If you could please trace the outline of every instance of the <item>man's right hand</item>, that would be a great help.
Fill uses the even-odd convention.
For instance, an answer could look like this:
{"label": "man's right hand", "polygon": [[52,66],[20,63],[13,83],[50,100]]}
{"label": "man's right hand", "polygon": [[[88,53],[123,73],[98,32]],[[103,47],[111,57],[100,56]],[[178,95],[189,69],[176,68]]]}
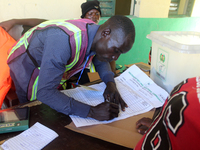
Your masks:
{"label": "man's right hand", "polygon": [[108,102],[104,102],[96,106],[91,106],[89,113],[87,117],[90,117],[100,121],[108,120],[107,121],[112,119],[116,117],[118,117],[119,111],[119,106],[116,104]]}

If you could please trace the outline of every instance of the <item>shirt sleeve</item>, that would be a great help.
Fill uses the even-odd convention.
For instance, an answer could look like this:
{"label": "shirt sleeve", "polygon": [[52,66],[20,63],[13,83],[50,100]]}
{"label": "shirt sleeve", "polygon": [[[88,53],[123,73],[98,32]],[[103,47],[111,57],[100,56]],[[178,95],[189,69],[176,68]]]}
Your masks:
{"label": "shirt sleeve", "polygon": [[58,28],[53,28],[46,31],[43,50],[43,54],[40,67],[38,86],[37,95],[37,99],[46,104],[57,111],[63,113],[67,115],[72,115],[70,114],[76,115],[82,117],[87,117],[88,114],[90,109],[90,106],[82,103],[64,94],[60,91],[57,88],[62,78],[63,74],[65,71],[65,66],[70,58],[71,56],[71,51],[69,43],[69,38],[67,34],[65,32]]}
{"label": "shirt sleeve", "polygon": [[111,69],[110,64],[107,62],[103,62],[99,61],[95,56],[93,59],[93,62],[95,66],[97,72],[99,73],[100,77],[105,84],[107,84],[107,82],[115,82],[114,79],[114,74]]}

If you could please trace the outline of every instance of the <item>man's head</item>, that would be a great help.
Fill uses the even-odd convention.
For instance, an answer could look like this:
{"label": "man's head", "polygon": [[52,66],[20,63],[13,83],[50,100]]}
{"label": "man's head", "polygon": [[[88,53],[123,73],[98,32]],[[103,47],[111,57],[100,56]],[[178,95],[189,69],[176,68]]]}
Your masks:
{"label": "man's head", "polygon": [[99,20],[101,15],[101,10],[99,5],[99,1],[88,1],[86,2],[81,5],[82,13],[81,18],[84,18],[89,19],[95,22],[96,23],[98,23]]}
{"label": "man's head", "polygon": [[109,62],[115,60],[117,60],[120,55],[127,52],[131,49],[135,39],[135,28],[133,22],[128,18],[124,16],[116,15],[117,16],[113,16],[106,21],[105,23],[100,26],[95,36],[91,49],[96,52],[96,57],[101,61],[105,61]]}

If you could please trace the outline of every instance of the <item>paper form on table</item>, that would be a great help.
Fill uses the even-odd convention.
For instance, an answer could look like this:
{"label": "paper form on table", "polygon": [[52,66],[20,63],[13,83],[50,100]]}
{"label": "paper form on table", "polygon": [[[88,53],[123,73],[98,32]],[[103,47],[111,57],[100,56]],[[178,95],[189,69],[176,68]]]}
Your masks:
{"label": "paper form on table", "polygon": [[37,122],[33,126],[14,137],[9,139],[2,144],[1,146],[3,149],[4,150],[16,150],[16,149],[20,150],[24,149],[31,150],[40,150],[57,137],[58,137],[58,134],[52,130],[41,124]]}
{"label": "paper form on table", "polygon": [[[119,76],[115,78],[115,81],[119,92],[120,92],[121,96],[128,106],[128,107],[127,109],[126,107],[124,112],[120,110],[119,116],[109,121],[100,121],[90,118],[82,118],[77,116],[71,115],[70,116],[76,127],[86,126],[98,124],[108,123],[119,120],[139,114],[144,113],[154,108],[161,107],[164,103],[168,95],[168,93],[163,89],[157,85],[143,72],[135,65],[134,65],[129,68],[123,73]],[[103,82],[98,84],[93,85],[89,86],[91,87],[98,90],[97,91],[93,91],[84,89],[85,88],[78,87],[74,89],[66,90],[62,91],[62,92],[71,97],[72,97],[77,100],[92,106],[95,106],[105,101],[104,100],[103,93],[106,86]]]}

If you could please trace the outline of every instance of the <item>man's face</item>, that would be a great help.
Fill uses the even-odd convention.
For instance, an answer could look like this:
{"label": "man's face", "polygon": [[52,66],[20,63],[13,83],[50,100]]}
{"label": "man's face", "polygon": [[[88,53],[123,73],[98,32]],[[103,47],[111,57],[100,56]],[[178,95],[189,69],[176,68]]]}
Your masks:
{"label": "man's face", "polygon": [[105,36],[102,36],[102,37],[97,43],[95,47],[96,55],[97,59],[101,61],[110,62],[114,60],[117,60],[119,56],[123,53],[124,53],[128,52],[131,48],[133,44],[130,40],[128,36],[126,38],[122,32],[118,31],[117,32],[117,33],[113,31],[113,32],[109,34],[105,34]]}
{"label": "man's face", "polygon": [[93,9],[89,11],[88,11],[85,16],[84,18],[89,19],[93,21],[98,24],[100,17],[100,12],[98,10],[94,9]]}

